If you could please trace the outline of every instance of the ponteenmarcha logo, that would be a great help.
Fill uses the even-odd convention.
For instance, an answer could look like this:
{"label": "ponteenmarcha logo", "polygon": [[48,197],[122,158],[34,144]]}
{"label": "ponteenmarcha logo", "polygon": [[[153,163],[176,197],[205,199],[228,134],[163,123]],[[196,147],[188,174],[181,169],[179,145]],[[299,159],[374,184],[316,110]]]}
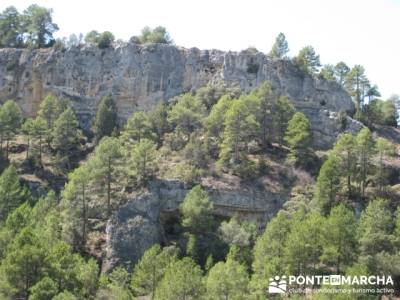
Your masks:
{"label": "ponteenmarcha logo", "polygon": [[277,293],[285,293],[287,289],[287,285],[286,276],[274,276],[276,277],[271,277],[269,280],[268,292],[272,294]]}
{"label": "ponteenmarcha logo", "polygon": [[[393,286],[394,284],[393,280],[391,276],[383,276],[376,275],[362,276],[364,275],[356,276],[332,275],[321,275],[305,276],[299,275],[301,276],[274,276],[269,279],[268,291],[270,294],[283,293],[291,292],[290,286],[296,285],[305,287],[306,286],[316,287],[317,286],[337,286],[341,285],[354,286],[361,286],[365,285],[376,286]],[[314,290],[318,290],[318,288],[313,288]]]}

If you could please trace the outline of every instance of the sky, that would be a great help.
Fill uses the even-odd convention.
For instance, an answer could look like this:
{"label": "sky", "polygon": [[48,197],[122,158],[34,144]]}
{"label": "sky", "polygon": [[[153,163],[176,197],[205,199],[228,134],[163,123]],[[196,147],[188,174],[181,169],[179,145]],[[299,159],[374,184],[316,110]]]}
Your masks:
{"label": "sky", "polygon": [[364,66],[368,77],[372,83],[378,85],[383,98],[387,98],[392,94],[400,94],[400,14],[400,0],[223,0],[203,0],[199,1],[187,0],[124,0],[102,1],[67,0],[0,0],[0,11],[11,4],[21,10],[33,3],[53,9],[53,19],[60,29],[54,36],[59,37],[68,36],[73,33],[86,33],[91,30],[110,31],[118,38],[127,39],[134,35],[139,35],[142,28],[147,25],[153,27],[160,25],[166,27],[174,41],[177,45],[189,48],[212,49],[239,51],[251,46],[268,53],[278,33],[283,32],[288,40],[291,56],[295,55],[303,46],[312,45],[320,56],[322,64],[334,64],[342,60],[349,65],[360,64]]}

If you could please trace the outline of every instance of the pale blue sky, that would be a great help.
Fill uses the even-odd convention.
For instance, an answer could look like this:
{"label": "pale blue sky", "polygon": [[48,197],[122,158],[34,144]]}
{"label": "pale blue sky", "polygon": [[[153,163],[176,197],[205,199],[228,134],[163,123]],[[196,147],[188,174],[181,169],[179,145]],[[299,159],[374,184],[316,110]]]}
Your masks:
{"label": "pale blue sky", "polygon": [[147,0],[143,1],[131,0],[96,1],[72,0],[39,0],[35,1],[19,0],[0,0],[0,11],[11,4],[22,10],[33,3],[54,9],[54,21],[61,27],[56,36],[67,36],[72,33],[85,33],[93,29],[101,31],[108,30],[114,33],[117,38],[127,39],[133,35],[138,35],[142,27],[161,25],[167,27],[176,44],[185,47],[197,47],[202,49],[241,50],[253,45],[262,52],[268,52],[278,32],[284,32],[288,40],[291,55],[295,55],[301,47],[311,44],[320,55],[322,63],[335,63],[342,60],[350,65],[361,64],[365,66],[369,79],[378,85],[384,98],[394,93],[400,94],[400,6],[400,0],[248,0],[244,1],[234,0],[204,0],[200,1],[182,0]]}

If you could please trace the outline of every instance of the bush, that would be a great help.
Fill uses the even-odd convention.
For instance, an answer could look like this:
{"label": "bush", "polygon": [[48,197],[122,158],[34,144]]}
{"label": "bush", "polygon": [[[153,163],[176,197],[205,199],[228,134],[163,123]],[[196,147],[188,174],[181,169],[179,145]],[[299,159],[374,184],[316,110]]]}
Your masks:
{"label": "bush", "polygon": [[172,42],[172,38],[171,40],[170,36],[165,27],[159,26],[153,29],[147,26],[142,29],[141,35],[138,37],[138,41],[142,44],[150,43],[154,43],[171,44]]}

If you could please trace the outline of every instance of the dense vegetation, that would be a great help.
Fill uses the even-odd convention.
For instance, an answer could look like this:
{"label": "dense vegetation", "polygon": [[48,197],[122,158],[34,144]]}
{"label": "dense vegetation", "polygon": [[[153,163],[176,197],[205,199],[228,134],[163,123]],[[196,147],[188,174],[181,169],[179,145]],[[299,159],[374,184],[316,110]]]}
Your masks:
{"label": "dense vegetation", "polygon": [[[273,59],[291,60],[303,74],[334,81],[346,88],[356,103],[355,117],[366,125],[356,134],[342,132],[331,151],[314,151],[311,125],[306,115],[296,110],[288,96],[277,93],[267,81],[249,93],[223,86],[208,86],[177,96],[147,112],[135,112],[122,127],[117,118],[117,107],[111,95],[100,100],[90,133],[81,129],[71,103],[52,94],[45,97],[35,118],[24,118],[18,105],[10,99],[0,107],[0,148],[1,152],[0,201],[0,299],[133,299],[140,296],[147,296],[152,299],[265,299],[269,277],[279,274],[391,274],[397,283],[400,278],[400,212],[395,184],[399,184],[398,170],[391,167],[396,146],[373,132],[380,125],[397,126],[397,97],[382,102],[376,86],[370,84],[362,66],[349,67],[344,63],[321,66],[319,56],[311,46],[304,47],[295,58],[288,58],[288,44],[284,35],[280,33],[269,55]],[[117,267],[110,273],[100,273],[102,239],[106,222],[114,212],[134,194],[145,193],[154,178],[177,178],[192,188],[180,206],[177,219],[167,237],[168,245],[155,245],[146,251],[139,262],[128,267]],[[280,172],[279,184],[290,190],[291,196],[279,212],[266,225],[244,220],[239,217],[223,218],[215,214],[213,204],[202,184],[203,178],[222,179],[229,175],[245,185],[262,184],[262,179]],[[0,47],[48,47],[55,43],[52,33],[58,28],[51,20],[51,11],[32,5],[21,15],[13,8],[6,9],[0,16]],[[172,43],[165,28],[144,29],[141,36],[132,38],[131,43]],[[112,47],[114,39],[113,33],[92,31],[86,35],[85,42],[103,48]],[[61,46],[81,44],[83,39],[75,36]],[[39,181],[39,187],[31,184],[32,176]],[[357,299],[366,299],[367,295],[353,295]]]}
{"label": "dense vegetation", "polygon": [[[68,101],[49,95],[43,100],[37,117],[24,119],[17,104],[12,101],[5,102],[0,109],[1,146],[4,170],[0,178],[0,212],[2,220],[0,234],[0,294],[7,298],[52,299],[130,299],[135,296],[150,295],[156,299],[175,299],[208,297],[212,299],[263,297],[269,277],[284,272],[292,274],[338,273],[347,274],[391,274],[398,277],[399,214],[393,212],[397,202],[390,185],[399,179],[389,171],[386,162],[394,153],[394,145],[384,138],[374,138],[367,126],[356,135],[342,134],[331,151],[321,156],[312,149],[313,139],[309,121],[305,115],[296,111],[287,97],[277,94],[267,81],[248,94],[221,86],[210,86],[175,97],[167,104],[160,104],[149,112],[135,112],[120,132],[117,120],[116,105],[109,95],[100,101],[93,125],[94,137],[86,137],[80,129],[76,116]],[[129,270],[118,267],[109,274],[101,274],[92,244],[97,240],[102,225],[119,206],[127,200],[130,191],[143,192],[154,177],[174,176],[194,186],[180,206],[180,217],[169,245],[163,248],[157,245],[147,250],[141,260]],[[273,153],[288,153],[281,163],[316,174],[316,185],[294,187],[292,197],[267,225],[263,234],[255,223],[235,218],[222,220],[213,214],[213,205],[200,183],[204,176],[220,177],[227,173],[240,178],[244,182],[258,180],[273,170],[270,160]],[[30,172],[43,179],[50,173],[67,183],[63,189],[50,180],[57,192],[50,191],[39,197],[18,176],[19,172]],[[16,143],[25,145],[20,161],[12,159]],[[177,165],[169,165],[174,156],[182,161]],[[95,147],[93,153],[81,161],[92,147],[91,139]],[[360,215],[355,212],[355,206],[363,208]]]}

